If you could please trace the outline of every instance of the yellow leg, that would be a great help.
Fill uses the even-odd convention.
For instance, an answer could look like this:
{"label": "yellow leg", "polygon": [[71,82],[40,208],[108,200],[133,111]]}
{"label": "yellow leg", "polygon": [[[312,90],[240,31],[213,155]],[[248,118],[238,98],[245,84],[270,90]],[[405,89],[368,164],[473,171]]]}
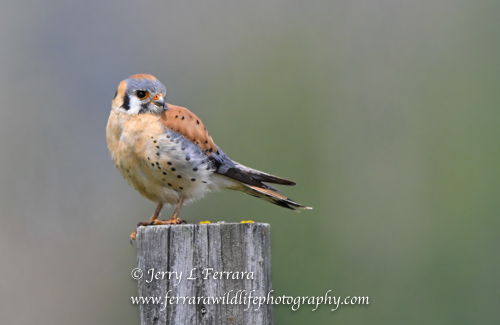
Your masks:
{"label": "yellow leg", "polygon": [[175,224],[179,224],[186,223],[178,217],[185,198],[182,195],[181,197],[177,203],[175,211],[170,220],[159,220],[155,219],[150,222],[149,225],[156,225]]}

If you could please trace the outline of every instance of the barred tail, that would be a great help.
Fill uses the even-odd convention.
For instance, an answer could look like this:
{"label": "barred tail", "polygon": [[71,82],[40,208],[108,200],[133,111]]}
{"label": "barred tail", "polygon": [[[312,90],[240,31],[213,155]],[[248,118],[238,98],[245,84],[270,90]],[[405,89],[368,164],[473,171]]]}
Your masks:
{"label": "barred tail", "polygon": [[279,206],[293,210],[304,209],[312,209],[311,207],[307,207],[296,202],[286,197],[279,194],[268,189],[260,188],[255,186],[242,183],[241,191],[247,194],[264,200]]}

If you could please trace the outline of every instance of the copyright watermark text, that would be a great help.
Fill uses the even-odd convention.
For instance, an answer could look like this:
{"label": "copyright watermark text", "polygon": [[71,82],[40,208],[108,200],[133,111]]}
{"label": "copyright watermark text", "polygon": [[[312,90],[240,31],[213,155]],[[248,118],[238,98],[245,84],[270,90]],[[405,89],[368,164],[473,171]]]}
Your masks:
{"label": "copyright watermark text", "polygon": [[255,311],[259,310],[261,306],[266,304],[279,305],[291,305],[292,311],[297,311],[301,306],[305,305],[314,306],[312,311],[316,311],[320,305],[327,305],[332,307],[330,311],[335,311],[342,305],[370,305],[369,296],[351,296],[343,297],[329,296],[332,290],[328,290],[324,296],[299,296],[295,297],[283,295],[274,297],[273,294],[274,290],[272,290],[265,296],[255,296],[253,291],[240,290],[236,291],[231,290],[220,296],[190,296],[176,296],[172,295],[172,290],[169,290],[165,296],[149,297],[137,296],[139,297],[131,297],[132,304],[137,305],[151,304],[162,306],[160,310],[164,310],[169,305],[181,304],[226,305],[246,305],[245,311],[249,309],[253,306]]}

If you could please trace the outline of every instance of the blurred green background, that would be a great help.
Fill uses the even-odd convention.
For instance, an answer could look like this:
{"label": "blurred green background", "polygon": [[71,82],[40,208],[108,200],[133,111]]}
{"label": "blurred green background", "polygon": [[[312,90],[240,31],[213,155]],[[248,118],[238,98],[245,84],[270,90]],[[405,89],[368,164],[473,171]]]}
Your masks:
{"label": "blurred green background", "polygon": [[193,223],[203,220],[234,222],[245,220],[270,223],[273,231],[273,283],[276,294],[298,296],[322,295],[329,289],[332,295],[369,295],[370,306],[345,306],[334,312],[324,306],[313,312],[308,305],[293,313],[290,306],[275,306],[275,324],[500,324],[500,235],[500,146],[500,1],[492,1],[188,1],[3,1],[0,12],[0,218],[0,313],[3,324],[139,324],[138,306],[132,306],[129,297],[138,293],[129,271],[136,265],[136,249],[128,244],[128,237],[138,221],[148,220],[155,207],[127,185],[109,158],[104,134],[111,100],[119,82],[135,73],[152,73],[167,86],[167,102],[187,107],[201,117],[219,146],[237,162],[298,181],[298,187],[283,188],[284,194],[315,209],[299,215],[230,190],[211,195],[183,209],[181,217]]}

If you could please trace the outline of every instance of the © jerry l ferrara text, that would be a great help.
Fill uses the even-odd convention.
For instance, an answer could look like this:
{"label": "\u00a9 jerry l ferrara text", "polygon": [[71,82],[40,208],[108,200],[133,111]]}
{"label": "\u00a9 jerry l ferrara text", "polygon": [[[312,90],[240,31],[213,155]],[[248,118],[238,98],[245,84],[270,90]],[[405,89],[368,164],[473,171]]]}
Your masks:
{"label": "\u00a9 jerry l ferrara text", "polygon": [[[197,277],[197,268],[192,268],[186,278],[186,280],[195,280],[199,278],[206,280],[210,279],[217,280],[227,279],[228,280],[254,280],[254,273],[246,271],[216,271],[212,268],[204,268],[201,272],[201,277]],[[146,276],[144,276],[144,272],[139,268],[134,268],[131,273],[131,275],[134,280],[138,280],[144,277],[147,284],[157,280],[173,280],[173,285],[178,285],[183,279],[183,271],[161,271],[151,268],[147,270]]]}

